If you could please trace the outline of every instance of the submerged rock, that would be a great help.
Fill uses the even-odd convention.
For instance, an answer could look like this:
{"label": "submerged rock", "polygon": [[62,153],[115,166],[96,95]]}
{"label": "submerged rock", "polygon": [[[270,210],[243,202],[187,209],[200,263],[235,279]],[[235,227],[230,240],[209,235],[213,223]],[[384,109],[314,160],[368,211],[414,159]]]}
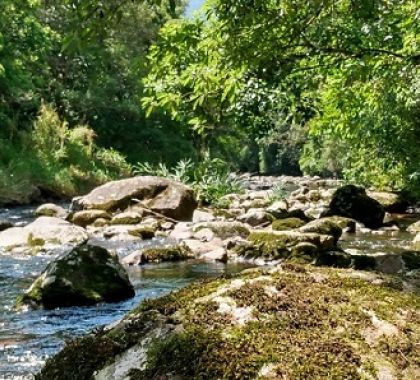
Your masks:
{"label": "submerged rock", "polygon": [[137,202],[141,202],[141,205],[153,211],[178,220],[191,220],[193,213],[197,206],[193,191],[188,187],[178,182],[164,178],[149,176],[140,176],[131,178],[110,182],[95,189],[85,196],[73,199],[71,207],[73,211],[85,209],[99,209],[107,211],[124,210],[130,205]]}
{"label": "submerged rock", "polygon": [[33,222],[24,227],[16,227],[10,228],[0,233],[0,247],[10,250],[14,248],[25,248],[37,246],[41,247],[47,244],[61,245],[66,244],[80,244],[88,240],[88,236],[84,228],[74,225],[62,219],[53,217],[47,217],[40,217]]}
{"label": "submerged rock", "polygon": [[32,307],[50,309],[61,307],[91,305],[101,302],[118,302],[134,296],[134,290],[124,269],[118,261],[118,257],[101,247],[86,244],[76,248],[66,255],[50,263],[42,274],[38,277],[25,294],[18,299],[18,305],[28,305]]}
{"label": "submerged rock", "polygon": [[397,290],[394,278],[354,271],[307,267],[287,264],[269,270],[253,269],[229,279],[217,279],[193,285],[161,298],[144,302],[113,327],[71,342],[59,353],[48,361],[38,376],[39,380],[59,379],[63,380],[106,379],[245,379],[270,378],[277,379],[320,378],[349,379],[370,378],[372,373],[380,372],[386,362],[387,372],[397,379],[403,371],[406,378],[414,379],[418,369],[418,352],[416,344],[420,339],[420,327],[416,319],[420,303],[418,295]]}
{"label": "submerged rock", "polygon": [[363,188],[352,185],[346,185],[336,190],[329,205],[328,211],[322,215],[325,216],[333,216],[335,215],[342,216],[354,219],[362,223],[369,228],[376,229],[382,226],[385,214],[384,208],[382,206],[378,201],[368,196],[365,189]]}

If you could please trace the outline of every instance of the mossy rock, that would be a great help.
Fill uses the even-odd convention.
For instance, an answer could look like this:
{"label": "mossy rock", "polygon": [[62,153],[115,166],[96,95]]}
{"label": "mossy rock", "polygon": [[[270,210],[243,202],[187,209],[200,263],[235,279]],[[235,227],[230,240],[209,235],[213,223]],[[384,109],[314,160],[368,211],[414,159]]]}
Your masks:
{"label": "mossy rock", "polygon": [[221,221],[212,222],[200,223],[194,226],[193,231],[196,232],[200,231],[202,229],[208,229],[212,231],[216,236],[222,239],[226,239],[232,237],[236,237],[238,236],[243,238],[247,238],[250,234],[250,230],[245,223],[237,222]]}
{"label": "mossy rock", "polygon": [[18,306],[27,305],[37,308],[51,309],[61,307],[91,305],[101,302],[117,302],[134,296],[134,290],[124,269],[119,262],[117,257],[101,247],[85,244],[74,249],[66,255],[50,263],[41,275],[35,281],[24,295],[19,297],[17,302]]}
{"label": "mossy rock", "polygon": [[335,221],[335,220],[327,217],[325,218],[317,219],[299,228],[300,231],[303,232],[316,233],[330,235],[334,237],[335,243],[337,243],[342,234],[342,230],[339,225]]}
{"label": "mossy rock", "polygon": [[188,248],[184,246],[176,245],[177,246],[161,247],[147,248],[141,252],[141,259],[139,264],[166,262],[167,261],[180,261],[189,259],[194,257],[193,253]]}
{"label": "mossy rock", "polygon": [[[134,380],[181,379],[252,379],[273,378],[304,379],[357,379],[376,378],[386,362],[387,372],[398,378],[402,373],[413,380],[418,370],[420,327],[418,316],[420,300],[419,294],[404,292],[397,288],[393,277],[372,274],[367,280],[354,277],[360,274],[342,270],[288,264],[268,271],[263,269],[250,271],[231,278],[216,279],[192,285],[179,291],[157,299],[144,302],[114,327],[71,342],[56,356],[49,359],[37,378],[41,380],[59,379],[66,380],[82,380],[108,373],[107,368],[120,368],[120,377]],[[160,335],[153,339],[149,339],[153,331]]]}
{"label": "mossy rock", "polygon": [[151,227],[141,227],[131,230],[129,230],[128,233],[130,235],[141,238],[142,240],[146,240],[154,238],[156,233],[156,229]]}
{"label": "mossy rock", "polygon": [[281,219],[275,220],[272,224],[272,229],[276,231],[284,231],[296,229],[304,225],[305,223],[302,219],[296,218],[284,218],[286,219]]}

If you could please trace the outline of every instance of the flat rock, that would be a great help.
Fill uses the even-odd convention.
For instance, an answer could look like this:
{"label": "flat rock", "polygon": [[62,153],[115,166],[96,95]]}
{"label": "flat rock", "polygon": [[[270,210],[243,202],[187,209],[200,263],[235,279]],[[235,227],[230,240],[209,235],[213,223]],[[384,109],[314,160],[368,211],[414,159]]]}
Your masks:
{"label": "flat rock", "polygon": [[80,244],[88,240],[88,236],[86,230],[83,228],[70,223],[62,219],[53,217],[44,217],[46,216],[38,218],[33,222],[24,227],[14,227],[6,230],[0,233],[0,247],[7,249],[11,249],[21,247],[42,246],[47,243],[56,245],[73,244]]}

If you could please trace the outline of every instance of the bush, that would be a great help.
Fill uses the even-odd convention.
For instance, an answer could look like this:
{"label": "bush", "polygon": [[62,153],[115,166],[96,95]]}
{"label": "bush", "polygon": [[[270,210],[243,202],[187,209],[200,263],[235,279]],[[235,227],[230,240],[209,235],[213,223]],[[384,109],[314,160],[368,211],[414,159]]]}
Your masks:
{"label": "bush", "polygon": [[148,175],[154,175],[168,178],[185,183],[193,188],[197,195],[198,200],[205,203],[216,204],[221,197],[230,193],[237,193],[242,191],[242,186],[239,181],[231,177],[231,171],[230,166],[220,159],[216,158],[211,158],[208,154],[199,162],[194,162],[190,160],[180,160],[172,169],[163,164],[153,165],[149,163],[138,163],[134,168],[135,174]]}

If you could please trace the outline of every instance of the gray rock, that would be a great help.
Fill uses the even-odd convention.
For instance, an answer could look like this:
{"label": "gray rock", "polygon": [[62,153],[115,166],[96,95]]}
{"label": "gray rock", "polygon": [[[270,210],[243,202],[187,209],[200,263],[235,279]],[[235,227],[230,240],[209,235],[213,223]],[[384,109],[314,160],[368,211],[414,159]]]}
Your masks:
{"label": "gray rock", "polygon": [[37,216],[42,216],[59,217],[64,218],[67,216],[67,212],[63,207],[56,205],[52,203],[48,203],[40,206],[36,209],[35,214]]}
{"label": "gray rock", "polygon": [[10,228],[0,233],[0,247],[7,249],[11,249],[21,247],[42,246],[47,243],[56,245],[71,244],[80,244],[88,240],[88,236],[86,230],[83,228],[72,224],[62,219],[53,217],[40,217],[25,227],[16,227]]}
{"label": "gray rock", "polygon": [[124,210],[131,204],[138,202],[146,208],[177,220],[191,220],[193,213],[197,206],[193,191],[188,187],[178,182],[164,178],[149,176],[140,176],[131,178],[110,182],[95,189],[85,196],[73,199],[71,210],[95,209],[99,209],[107,211]]}
{"label": "gray rock", "polygon": [[104,248],[85,244],[74,249],[65,256],[50,263],[42,274],[38,277],[25,294],[18,299],[18,305],[29,305],[36,308],[52,309],[62,307],[90,305],[102,302],[117,302],[134,296],[134,290],[124,269],[119,262],[117,256],[112,254]]}

